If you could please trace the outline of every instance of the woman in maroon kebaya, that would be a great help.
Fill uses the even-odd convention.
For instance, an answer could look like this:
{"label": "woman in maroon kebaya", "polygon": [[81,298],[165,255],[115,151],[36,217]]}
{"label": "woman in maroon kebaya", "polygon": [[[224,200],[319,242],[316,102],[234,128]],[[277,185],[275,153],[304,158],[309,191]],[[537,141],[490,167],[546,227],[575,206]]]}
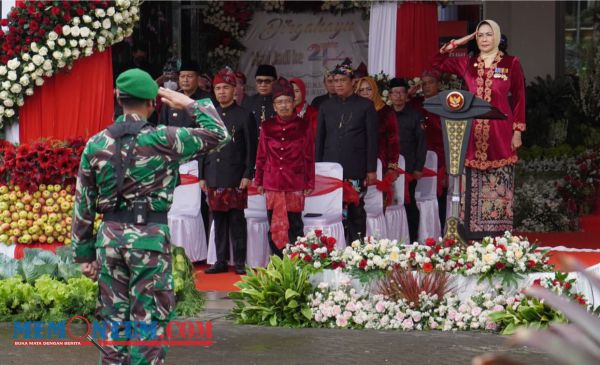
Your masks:
{"label": "woman in maroon kebaya", "polygon": [[281,252],[287,243],[294,243],[297,237],[303,235],[303,224],[301,214],[304,208],[304,198],[314,189],[315,173],[315,155],[314,136],[308,121],[302,118],[298,117],[294,109],[294,94],[291,84],[286,80],[281,78],[273,84],[273,104],[276,116],[263,122],[260,134],[256,160],[255,182],[260,194],[265,194],[270,227],[269,234],[269,242],[273,253],[281,256]]}
{"label": "woman in maroon kebaya", "polygon": [[289,79],[294,91],[294,105],[295,111],[298,116],[307,120],[312,129],[313,136],[316,134],[316,130],[318,114],[318,110],[310,105],[306,102],[306,88],[305,84],[301,79],[297,78]]}
{"label": "woman in maroon kebaya", "polygon": [[372,101],[377,112],[378,116],[378,150],[377,157],[382,161],[384,175],[392,175],[392,181],[396,179],[398,175],[398,161],[400,153],[398,126],[394,111],[388,106],[385,103],[380,95],[376,81],[371,77],[366,77],[360,78],[356,85],[355,92],[360,96]]}
{"label": "woman in maroon kebaya", "polygon": [[[478,97],[487,101],[507,115],[507,120],[473,120],[465,162],[467,177],[464,218],[468,239],[478,239],[488,235],[496,235],[513,229],[513,216],[514,166],[518,159],[517,150],[521,145],[521,134],[525,129],[525,94],[523,70],[517,57],[504,54],[498,47],[501,39],[500,27],[493,20],[483,20],[474,33],[457,41],[453,40],[441,48],[435,59],[433,67],[443,72],[453,73],[463,78],[469,90]],[[480,53],[472,57],[448,57],[450,51],[475,38]]]}

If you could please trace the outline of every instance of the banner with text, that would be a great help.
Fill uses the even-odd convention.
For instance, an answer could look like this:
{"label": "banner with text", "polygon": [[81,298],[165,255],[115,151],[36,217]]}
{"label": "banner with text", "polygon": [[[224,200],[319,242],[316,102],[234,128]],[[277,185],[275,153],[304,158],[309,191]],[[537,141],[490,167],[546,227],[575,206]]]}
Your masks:
{"label": "banner with text", "polygon": [[243,42],[244,46],[247,48],[240,61],[240,68],[247,77],[250,90],[254,90],[254,75],[259,64],[271,64],[276,67],[278,75],[286,78],[299,77],[307,84],[307,101],[311,101],[313,97],[324,93],[323,76],[325,70],[329,70],[349,56],[355,69],[362,62],[368,62],[368,19],[362,19],[360,12],[351,13],[340,16],[327,13],[304,13],[284,14],[256,12]]}

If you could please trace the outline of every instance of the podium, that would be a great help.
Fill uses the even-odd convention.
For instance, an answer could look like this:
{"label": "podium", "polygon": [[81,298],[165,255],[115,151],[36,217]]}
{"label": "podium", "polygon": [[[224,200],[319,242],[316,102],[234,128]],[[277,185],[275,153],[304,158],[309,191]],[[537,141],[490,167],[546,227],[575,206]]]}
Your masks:
{"label": "podium", "polygon": [[463,226],[460,219],[460,177],[463,173],[466,153],[473,118],[482,119],[505,120],[507,116],[487,102],[466,90],[447,90],[425,100],[423,105],[424,109],[441,117],[446,167],[446,172],[453,181],[454,185],[451,197],[451,211],[446,221],[444,238],[453,239],[462,244],[467,243],[460,233],[458,228]]}

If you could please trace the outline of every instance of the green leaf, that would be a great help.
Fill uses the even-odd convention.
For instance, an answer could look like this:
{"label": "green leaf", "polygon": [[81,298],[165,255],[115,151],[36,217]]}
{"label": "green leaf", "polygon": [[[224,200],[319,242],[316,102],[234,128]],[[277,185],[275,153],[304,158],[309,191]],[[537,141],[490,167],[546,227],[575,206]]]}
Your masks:
{"label": "green leaf", "polygon": [[499,322],[507,318],[508,318],[512,317],[504,311],[500,311],[498,312],[494,312],[489,314],[488,316],[491,320],[495,322]]}
{"label": "green leaf", "polygon": [[291,298],[291,297],[295,297],[299,295],[299,293],[293,290],[288,288],[285,293],[285,299],[287,300]]}
{"label": "green leaf", "polygon": [[510,335],[514,333],[518,327],[518,326],[513,323],[509,323],[504,329],[501,333],[504,335]]}
{"label": "green leaf", "polygon": [[301,311],[305,318],[309,320],[313,319],[312,318],[312,311],[309,306],[304,306]]}
{"label": "green leaf", "polygon": [[278,316],[274,315],[272,316],[271,317],[269,323],[272,326],[277,326],[277,317]]}
{"label": "green leaf", "polygon": [[524,319],[530,322],[536,321],[540,319],[540,315],[539,314],[536,310],[535,308],[524,306],[520,306],[518,312],[522,315]]}
{"label": "green leaf", "polygon": [[294,309],[298,307],[298,302],[296,300],[292,300],[288,303],[287,307],[291,309]]}

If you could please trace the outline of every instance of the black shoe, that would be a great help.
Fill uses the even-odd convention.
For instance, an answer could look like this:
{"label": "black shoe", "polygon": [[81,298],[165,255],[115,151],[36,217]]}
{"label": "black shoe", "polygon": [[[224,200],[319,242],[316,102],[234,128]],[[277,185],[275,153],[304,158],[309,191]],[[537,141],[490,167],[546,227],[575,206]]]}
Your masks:
{"label": "black shoe", "polygon": [[245,269],[245,265],[243,264],[236,264],[235,269],[235,273],[238,275],[245,275],[246,273]]}
{"label": "black shoe", "polygon": [[216,263],[207,269],[205,271],[206,274],[215,274],[228,272],[228,269],[227,264],[220,263]]}

